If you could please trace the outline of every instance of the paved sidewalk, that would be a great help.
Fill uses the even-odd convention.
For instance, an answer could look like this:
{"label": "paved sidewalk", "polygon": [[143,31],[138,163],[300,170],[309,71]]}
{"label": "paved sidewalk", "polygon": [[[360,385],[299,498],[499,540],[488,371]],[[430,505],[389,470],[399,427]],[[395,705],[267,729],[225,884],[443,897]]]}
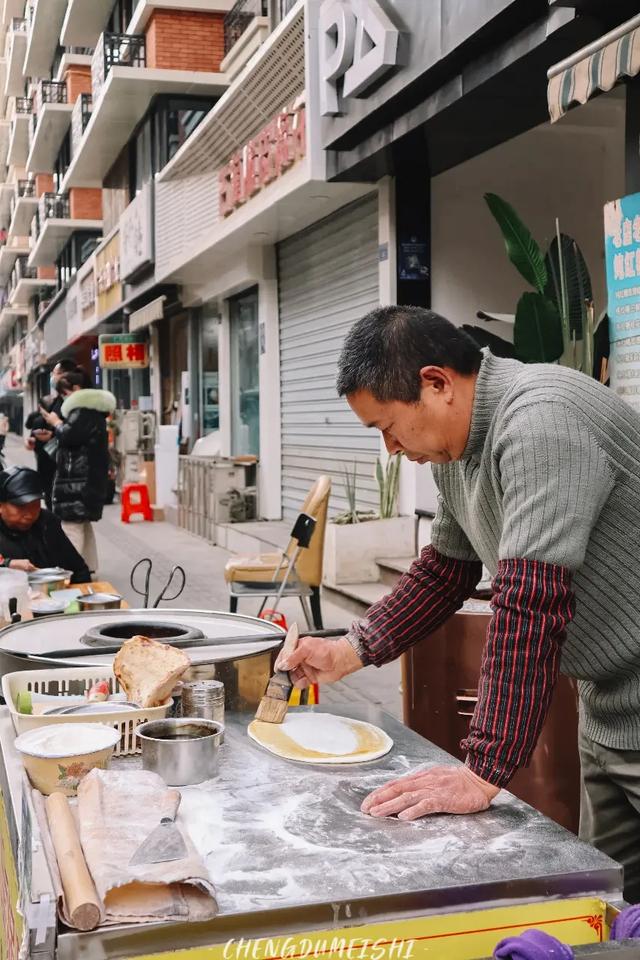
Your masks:
{"label": "paved sidewalk", "polygon": [[[187,583],[181,598],[163,605],[178,608],[228,610],[228,595],[222,572],[230,553],[166,522],[122,524],[119,503],[105,507],[103,519],[95,527],[99,560],[99,578],[110,581],[132,607],[141,602],[129,585],[129,574],[135,562],[143,557],[150,557],[153,562],[153,587],[159,588],[166,580],[174,563],[182,565],[187,575]],[[395,716],[401,717],[400,664],[394,663],[381,668],[368,667],[348,679],[322,689],[322,701],[327,703],[352,702],[376,703]],[[25,449],[20,438],[11,433],[7,438],[5,454],[7,465],[33,466],[33,455]],[[329,602],[323,600],[323,617],[326,627],[348,627],[350,620],[349,615]],[[288,621],[301,614],[299,602],[287,599],[281,607]],[[240,606],[241,613],[257,613],[257,603],[244,602]]]}

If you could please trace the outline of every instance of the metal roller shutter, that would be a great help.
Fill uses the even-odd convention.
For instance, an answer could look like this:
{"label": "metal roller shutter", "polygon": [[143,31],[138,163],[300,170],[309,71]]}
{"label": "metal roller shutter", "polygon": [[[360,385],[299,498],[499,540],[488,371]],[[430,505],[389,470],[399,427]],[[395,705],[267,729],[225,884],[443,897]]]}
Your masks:
{"label": "metal roller shutter", "polygon": [[283,517],[290,518],[296,514],[310,486],[321,472],[331,474],[333,481],[330,509],[332,515],[346,509],[343,467],[357,463],[359,509],[377,509],[378,499],[374,468],[380,447],[378,432],[364,428],[343,399],[337,397],[335,387],[337,360],[346,334],[354,322],[379,304],[377,248],[378,226],[377,194],[372,194],[280,244],[278,250],[280,329],[282,458],[282,495]]}

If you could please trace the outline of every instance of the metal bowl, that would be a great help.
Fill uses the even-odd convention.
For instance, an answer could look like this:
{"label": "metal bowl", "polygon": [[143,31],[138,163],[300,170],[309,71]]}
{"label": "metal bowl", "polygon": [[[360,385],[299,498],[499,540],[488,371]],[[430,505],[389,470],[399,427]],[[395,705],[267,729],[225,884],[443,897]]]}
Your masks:
{"label": "metal bowl", "polygon": [[81,611],[120,609],[122,600],[120,595],[105,593],[93,593],[80,596],[77,599],[78,604]]}
{"label": "metal bowl", "polygon": [[59,567],[53,567],[49,568],[41,568],[28,574],[29,585],[36,588],[40,588],[49,595],[53,591],[64,588],[68,580],[73,574],[73,572]]}
{"label": "metal bowl", "polygon": [[65,608],[65,603],[49,598],[40,600],[36,600],[31,603],[30,607],[32,614],[35,619],[64,614]]}
{"label": "metal bowl", "polygon": [[169,718],[140,724],[136,732],[141,741],[143,769],[157,773],[170,786],[181,786],[199,783],[217,776],[219,750],[224,734],[224,725],[220,722],[196,718]]}

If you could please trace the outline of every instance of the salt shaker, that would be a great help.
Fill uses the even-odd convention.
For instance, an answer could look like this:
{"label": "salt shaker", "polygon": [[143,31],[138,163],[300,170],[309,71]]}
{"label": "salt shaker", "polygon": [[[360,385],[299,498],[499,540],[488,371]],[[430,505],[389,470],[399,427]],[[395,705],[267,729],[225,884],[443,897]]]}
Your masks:
{"label": "salt shaker", "polygon": [[216,721],[224,724],[224,685],[221,681],[213,680],[188,681],[183,684],[181,697],[182,717],[194,717]]}

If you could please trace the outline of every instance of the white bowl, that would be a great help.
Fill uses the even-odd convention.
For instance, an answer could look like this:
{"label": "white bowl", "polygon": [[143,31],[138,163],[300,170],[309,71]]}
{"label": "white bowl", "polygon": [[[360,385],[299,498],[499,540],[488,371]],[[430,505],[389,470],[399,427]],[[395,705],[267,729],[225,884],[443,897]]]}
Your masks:
{"label": "white bowl", "polygon": [[93,768],[106,769],[121,734],[109,725],[98,723],[64,723],[32,729],[16,738],[15,747],[22,755],[22,760],[32,785],[46,796],[58,790],[68,796],[75,796],[80,782]]}

